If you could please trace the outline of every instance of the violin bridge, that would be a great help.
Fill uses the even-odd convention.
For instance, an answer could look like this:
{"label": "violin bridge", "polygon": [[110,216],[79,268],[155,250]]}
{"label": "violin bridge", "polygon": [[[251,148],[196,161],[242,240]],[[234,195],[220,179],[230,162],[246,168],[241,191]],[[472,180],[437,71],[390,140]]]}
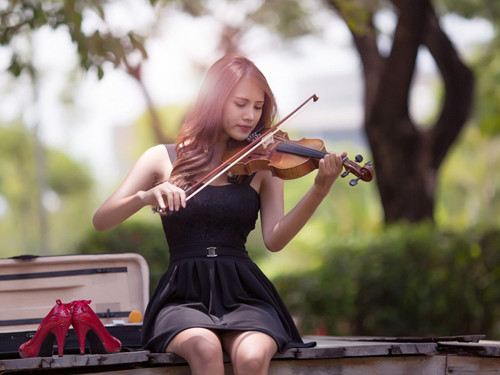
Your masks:
{"label": "violin bridge", "polygon": [[273,134],[270,134],[268,135],[262,139],[261,146],[262,144],[263,148],[267,148],[268,146],[274,142]]}

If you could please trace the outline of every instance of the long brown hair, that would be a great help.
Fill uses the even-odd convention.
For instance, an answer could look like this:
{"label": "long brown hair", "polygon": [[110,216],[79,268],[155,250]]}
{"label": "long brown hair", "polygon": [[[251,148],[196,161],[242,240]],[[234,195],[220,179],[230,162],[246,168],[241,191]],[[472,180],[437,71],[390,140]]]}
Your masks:
{"label": "long brown hair", "polygon": [[176,140],[177,159],[172,172],[170,182],[184,189],[194,184],[201,171],[205,171],[213,155],[213,145],[220,139],[222,132],[222,110],[231,90],[244,78],[251,78],[264,90],[264,103],[261,116],[255,130],[257,132],[271,125],[277,113],[276,101],[265,77],[252,61],[241,56],[226,55],[214,63],[206,75],[196,101],[187,115]]}

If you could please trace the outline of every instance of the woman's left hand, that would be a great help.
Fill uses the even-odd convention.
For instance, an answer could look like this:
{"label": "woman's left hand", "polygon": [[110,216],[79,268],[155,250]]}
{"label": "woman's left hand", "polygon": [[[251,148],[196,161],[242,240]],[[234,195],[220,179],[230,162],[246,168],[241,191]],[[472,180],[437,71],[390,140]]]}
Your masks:
{"label": "woman's left hand", "polygon": [[314,185],[317,190],[322,194],[326,195],[335,181],[339,176],[342,172],[343,166],[342,158],[347,155],[345,152],[341,154],[333,152],[332,153],[325,155],[319,162],[318,172],[315,179]]}

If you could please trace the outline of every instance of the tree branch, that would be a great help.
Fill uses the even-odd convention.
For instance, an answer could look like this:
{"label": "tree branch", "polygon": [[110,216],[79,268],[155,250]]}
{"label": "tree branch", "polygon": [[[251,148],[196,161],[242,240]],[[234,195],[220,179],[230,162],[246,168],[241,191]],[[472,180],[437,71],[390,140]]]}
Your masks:
{"label": "tree branch", "polygon": [[472,108],[474,91],[474,76],[470,69],[462,62],[450,40],[440,27],[438,19],[433,9],[429,8],[426,17],[426,27],[424,33],[423,43],[424,43],[435,60],[443,79],[445,88],[444,101],[441,113],[434,127],[429,130],[431,139],[433,139],[432,152],[432,164],[437,167],[441,163],[445,156],[447,151],[459,134],[471,112]]}

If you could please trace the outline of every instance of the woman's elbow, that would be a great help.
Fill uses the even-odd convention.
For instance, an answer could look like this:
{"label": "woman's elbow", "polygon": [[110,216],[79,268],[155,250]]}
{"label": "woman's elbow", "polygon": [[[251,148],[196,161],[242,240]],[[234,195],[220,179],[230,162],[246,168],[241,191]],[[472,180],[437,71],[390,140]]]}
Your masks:
{"label": "woman's elbow", "polygon": [[106,229],[103,224],[98,221],[100,220],[97,220],[95,216],[94,216],[92,220],[92,224],[93,224],[95,230],[99,232],[106,230]]}
{"label": "woman's elbow", "polygon": [[110,227],[103,218],[99,215],[99,211],[98,211],[93,215],[92,222],[92,223],[96,231],[101,232],[110,229]]}
{"label": "woman's elbow", "polygon": [[267,249],[271,252],[278,252],[282,250],[285,246],[285,245],[277,243],[273,243],[272,241],[264,241],[264,243]]}

